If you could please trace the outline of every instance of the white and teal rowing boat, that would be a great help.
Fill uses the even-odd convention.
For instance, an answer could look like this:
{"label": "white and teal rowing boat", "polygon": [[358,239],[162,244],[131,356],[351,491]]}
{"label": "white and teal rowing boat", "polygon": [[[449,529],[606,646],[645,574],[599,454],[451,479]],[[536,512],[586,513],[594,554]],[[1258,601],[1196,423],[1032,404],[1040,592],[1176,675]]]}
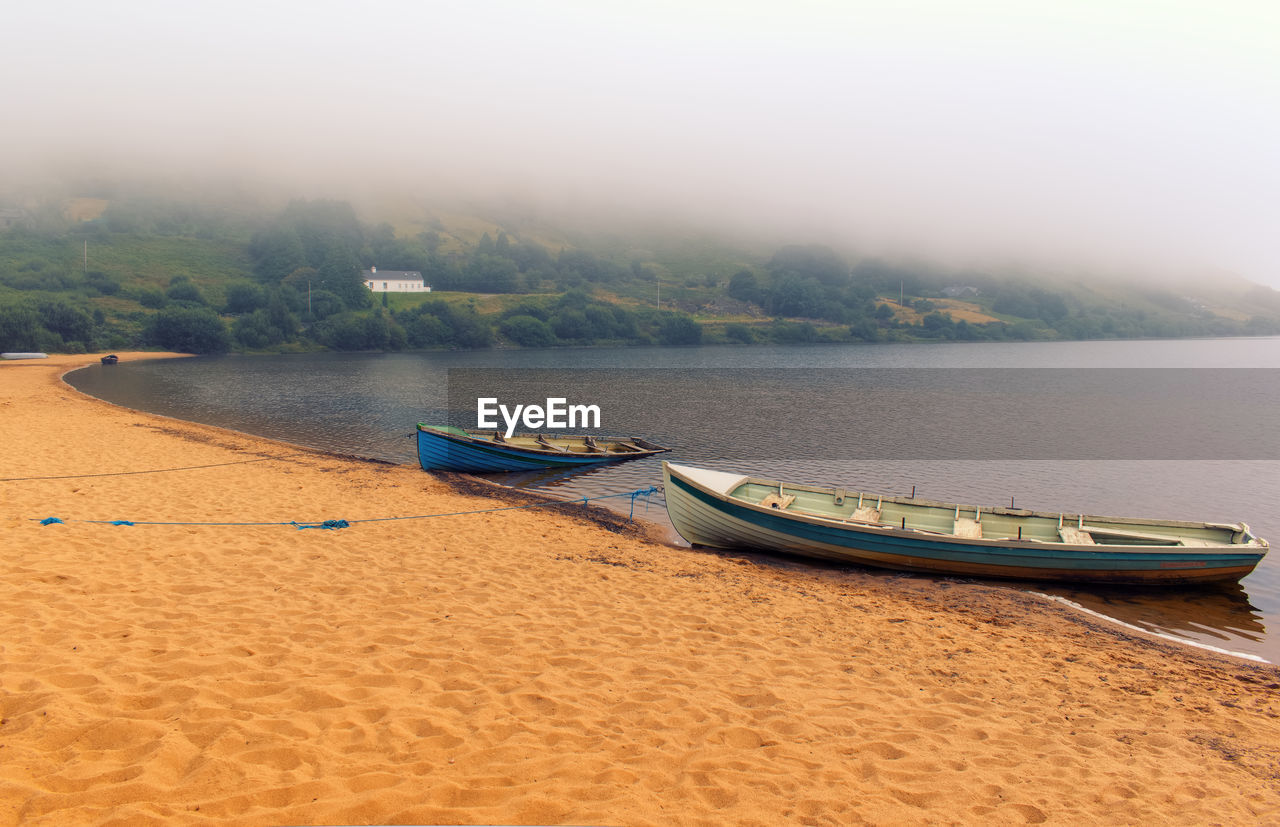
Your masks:
{"label": "white and teal rowing boat", "polygon": [[1156,585],[1191,584],[1237,580],[1250,573],[1268,551],[1268,542],[1251,534],[1248,525],[1120,518],[993,507],[987,508],[775,481],[663,462],[667,509],[675,529],[691,544],[724,549],[762,549],[889,569],[982,577]]}

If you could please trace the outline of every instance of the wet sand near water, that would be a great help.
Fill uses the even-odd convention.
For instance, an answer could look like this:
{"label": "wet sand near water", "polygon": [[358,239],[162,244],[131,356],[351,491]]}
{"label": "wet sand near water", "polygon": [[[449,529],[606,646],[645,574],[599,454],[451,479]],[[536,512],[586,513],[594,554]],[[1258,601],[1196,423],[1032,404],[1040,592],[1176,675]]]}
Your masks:
{"label": "wet sand near water", "polygon": [[[536,501],[532,496],[113,407],[63,385],[61,373],[98,357],[57,356],[0,367],[0,824],[190,824],[471,823],[570,824],[985,823],[1280,823],[1280,671],[1129,633],[1029,595],[959,581],[878,577],[666,546],[609,512],[572,505],[425,519],[354,523],[341,530],[187,524],[354,520],[488,509]],[[174,525],[113,525],[83,520],[170,522]]]}

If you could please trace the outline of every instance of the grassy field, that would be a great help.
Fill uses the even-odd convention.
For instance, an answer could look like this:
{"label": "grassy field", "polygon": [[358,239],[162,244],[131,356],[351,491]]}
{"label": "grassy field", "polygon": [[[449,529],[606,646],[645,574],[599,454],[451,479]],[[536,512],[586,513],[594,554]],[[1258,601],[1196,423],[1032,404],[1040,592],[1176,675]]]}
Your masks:
{"label": "grassy field", "polygon": [[976,303],[947,298],[932,298],[928,300],[935,306],[935,310],[922,312],[911,307],[903,307],[898,304],[897,297],[877,296],[876,303],[888,305],[894,312],[894,317],[896,321],[908,324],[918,324],[922,318],[932,312],[948,313],[954,321],[966,321],[972,324],[981,324],[1002,320],[996,316],[989,313]]}
{"label": "grassy field", "polygon": [[[490,294],[449,291],[433,291],[429,293],[387,293],[388,307],[395,312],[410,309],[431,301],[441,301],[451,304],[472,306],[481,315],[498,313],[531,298],[542,299],[559,295],[543,293],[533,294]],[[375,294],[375,303],[381,303],[383,294]]]}
{"label": "grassy field", "polygon": [[111,235],[105,242],[89,240],[87,270],[102,272],[117,279],[123,284],[165,288],[175,276],[187,276],[205,292],[208,299],[222,299],[227,282],[250,277],[251,264],[242,244],[230,241],[174,237],[144,237]]}

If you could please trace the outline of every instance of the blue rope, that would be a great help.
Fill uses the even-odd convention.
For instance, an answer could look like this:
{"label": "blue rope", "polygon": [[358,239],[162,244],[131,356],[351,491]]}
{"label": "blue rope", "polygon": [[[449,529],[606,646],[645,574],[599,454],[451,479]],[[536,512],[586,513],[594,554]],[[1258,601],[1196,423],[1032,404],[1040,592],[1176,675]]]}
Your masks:
{"label": "blue rope", "polygon": [[645,500],[645,512],[647,516],[651,495],[657,491],[657,487],[651,487],[647,489],[636,490],[630,493],[630,509],[628,522],[633,522],[635,501],[638,497],[643,496]]}
{"label": "blue rope", "polygon": [[[300,530],[308,528],[330,530],[346,528],[356,523],[383,522],[481,514],[546,506],[581,503],[586,505],[589,501],[621,497],[631,497],[631,506],[628,521],[633,521],[635,500],[644,496],[647,510],[651,495],[659,490],[656,486],[633,491],[569,500],[551,500],[517,506],[508,506],[477,510],[396,517],[369,518],[350,520],[341,519],[304,522],[293,521],[283,522],[189,522],[109,520],[73,520],[73,522],[131,526],[137,525],[202,526],[209,527],[232,526],[292,526]],[[57,517],[48,517],[38,521],[43,525],[64,524],[63,520]]]}
{"label": "blue rope", "polygon": [[318,524],[300,524],[296,522],[290,523],[300,530],[312,528],[313,529],[335,530],[349,527],[350,523],[346,520],[338,519],[340,520],[326,520]]}

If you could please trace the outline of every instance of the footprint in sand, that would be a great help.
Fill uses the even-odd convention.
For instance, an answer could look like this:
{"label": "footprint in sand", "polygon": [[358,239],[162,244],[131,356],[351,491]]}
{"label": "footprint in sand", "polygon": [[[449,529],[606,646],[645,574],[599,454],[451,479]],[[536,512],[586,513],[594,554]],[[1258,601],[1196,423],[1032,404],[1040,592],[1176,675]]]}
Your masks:
{"label": "footprint in sand", "polygon": [[863,747],[861,751],[870,752],[881,758],[888,760],[897,760],[905,757],[908,753],[900,748],[884,742],[874,742]]}

